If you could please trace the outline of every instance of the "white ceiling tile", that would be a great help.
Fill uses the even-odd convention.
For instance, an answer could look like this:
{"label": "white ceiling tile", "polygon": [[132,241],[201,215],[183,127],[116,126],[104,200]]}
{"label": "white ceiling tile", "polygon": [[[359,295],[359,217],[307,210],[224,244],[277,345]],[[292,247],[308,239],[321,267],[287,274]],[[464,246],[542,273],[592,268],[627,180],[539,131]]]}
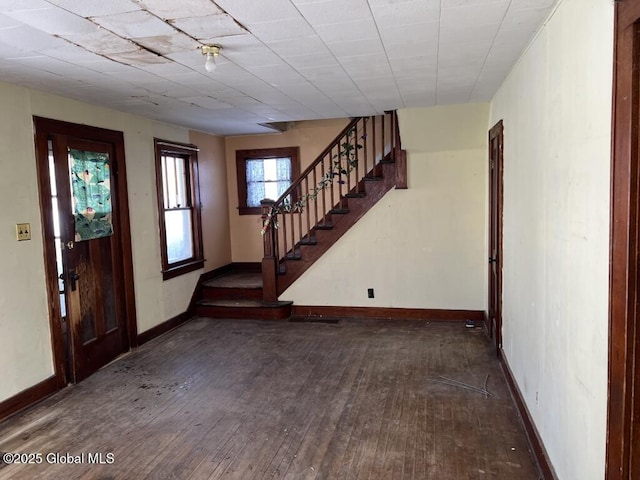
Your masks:
{"label": "white ceiling tile", "polygon": [[224,13],[216,4],[209,0],[180,0],[180,2],[169,2],[166,0],[135,0],[143,9],[151,11],[156,15],[166,20],[193,17],[202,17]]}
{"label": "white ceiling tile", "polygon": [[4,43],[0,42],[0,59],[8,59],[25,57],[34,56],[40,56],[43,55],[39,52],[27,52],[13,46],[2,44]]}
{"label": "white ceiling tile", "polygon": [[8,15],[0,14],[0,29],[9,27],[13,27],[20,26],[21,22],[18,21],[14,18],[9,17]]}
{"label": "white ceiling tile", "polygon": [[288,19],[300,18],[300,14],[289,0],[272,0],[261,2],[257,2],[254,0],[216,0],[216,3],[228,13],[242,23],[248,25],[259,23],[270,22]]}
{"label": "white ceiling tile", "polygon": [[333,55],[340,60],[345,57],[363,56],[363,55],[380,57],[387,59],[381,42],[379,41],[369,39],[367,40],[355,40],[336,43],[332,43],[327,45]]}
{"label": "white ceiling tile", "polygon": [[0,3],[0,10],[4,12],[24,11],[29,10],[36,10],[51,7],[51,3],[44,0],[2,0]]}
{"label": "white ceiling tile", "polygon": [[503,28],[508,29],[522,29],[523,26],[530,25],[539,25],[548,14],[548,9],[544,8],[520,9],[509,8],[505,16],[503,24]]}
{"label": "white ceiling tile", "polygon": [[512,0],[511,2],[510,9],[514,10],[536,8],[546,8],[548,12],[548,10],[557,3],[560,1],[558,0]]}
{"label": "white ceiling tile", "polygon": [[18,49],[25,52],[37,51],[43,48],[55,48],[67,45],[65,41],[26,25],[19,26],[0,29],[0,42]]}
{"label": "white ceiling tile", "polygon": [[468,91],[454,90],[447,91],[443,90],[437,90],[436,101],[438,105],[457,104],[466,103],[468,98],[470,94],[470,88]]}
{"label": "white ceiling tile", "polygon": [[161,78],[153,74],[140,69],[134,68],[129,68],[125,70],[127,71],[110,72],[106,74],[116,77],[119,80],[134,83],[145,84],[159,81],[163,80]]}
{"label": "white ceiling tile", "polygon": [[100,62],[105,61],[104,57],[94,54],[79,46],[67,43],[65,46],[49,49],[41,50],[41,54],[76,64],[82,64],[100,61]]}
{"label": "white ceiling tile", "polygon": [[243,35],[247,31],[239,25],[232,17],[226,14],[219,14],[202,17],[174,19],[170,23],[186,33],[197,39],[207,39],[235,35]]}
{"label": "white ceiling tile", "polygon": [[306,81],[301,74],[286,64],[282,64],[275,66],[251,67],[247,68],[250,72],[262,80],[273,85],[294,85]]}
{"label": "white ceiling tile", "polygon": [[298,9],[310,24],[314,26],[360,20],[372,15],[366,0],[351,0],[347,1],[341,0],[327,0],[322,2],[314,3],[298,4]]}
{"label": "white ceiling tile", "polygon": [[[104,55],[109,55],[115,53],[131,51],[138,48],[135,44],[116,35],[104,29],[98,29],[98,31],[92,33],[86,34],[61,35],[61,37],[73,43],[86,49],[91,52]],[[48,49],[52,46],[47,45]]]}
{"label": "white ceiling tile", "polygon": [[[480,8],[491,7],[492,4],[500,3],[504,4],[505,3],[509,4],[510,0],[442,0],[442,10],[455,9],[463,7],[478,7]],[[536,1],[538,0],[531,0]],[[540,0],[545,1],[547,0]]]}
{"label": "white ceiling tile", "polygon": [[168,24],[145,11],[139,10],[139,11],[103,16],[98,16],[92,17],[93,21],[100,25],[104,28],[126,38],[139,38],[163,35],[169,35],[174,33],[174,29]]}
{"label": "white ceiling tile", "polygon": [[234,107],[228,103],[220,101],[212,97],[201,97],[186,97],[182,98],[182,100],[204,108],[216,110],[217,109],[226,109]]}
{"label": "white ceiling tile", "polygon": [[141,8],[131,0],[46,0],[50,3],[63,8],[68,11],[84,17],[89,17],[122,13],[135,11]]}
{"label": "white ceiling tile", "polygon": [[[190,128],[224,134],[269,131],[255,122],[367,115],[387,109],[489,99],[503,79],[542,19],[549,12],[554,0],[271,0],[264,2],[241,0],[181,0],[0,0],[0,68],[2,80],[36,88]],[[214,43],[223,46],[215,73],[206,73],[199,45]],[[100,17],[101,22],[119,35],[73,16]],[[60,33],[68,42],[44,32]]]}
{"label": "white ceiling tile", "polygon": [[336,43],[346,41],[358,40],[375,39],[379,38],[378,29],[375,22],[371,16],[365,18],[351,21],[315,26],[315,29],[319,36],[323,38],[328,43]]}
{"label": "white ceiling tile", "polygon": [[[200,70],[204,73],[205,72],[204,67],[205,60],[201,52],[202,51],[184,51],[164,55],[175,62],[194,69]],[[220,56],[216,62],[217,66],[220,67],[221,61]]]}
{"label": "white ceiling tile", "polygon": [[490,25],[474,25],[461,28],[458,26],[451,26],[443,27],[440,32],[439,42],[442,44],[456,44],[454,45],[468,44],[478,42],[485,44],[491,44],[495,38],[500,28],[500,24],[494,24]]}
{"label": "white ceiling tile", "polygon": [[147,65],[169,63],[170,60],[145,50],[140,49],[134,51],[109,54],[109,58],[126,65]]}
{"label": "white ceiling tile", "polygon": [[433,55],[423,55],[405,58],[398,58],[389,60],[390,65],[396,76],[409,75],[414,71],[435,70],[438,58],[437,53]]}
{"label": "white ceiling tile", "polygon": [[283,64],[282,59],[271,51],[265,47],[263,51],[257,51],[245,53],[236,51],[234,52],[225,52],[225,57],[236,64],[246,68],[251,67],[272,66],[279,66]]}
{"label": "white ceiling tile", "polygon": [[403,99],[406,106],[421,107],[428,107],[436,105],[436,93],[435,89],[431,90],[426,90],[422,92],[403,95]]}
{"label": "white ceiling tile", "polygon": [[11,17],[25,24],[42,31],[51,34],[68,34],[89,33],[97,31],[98,27],[90,21],[80,16],[68,12],[59,8],[50,6],[49,8],[34,10],[24,10],[8,12],[7,16]]}
{"label": "white ceiling tile", "polygon": [[319,36],[315,35],[304,37],[298,37],[295,41],[285,40],[273,41],[267,42],[268,47],[272,49],[277,54],[284,57],[306,55],[311,55],[328,52],[326,45]]}
{"label": "white ceiling tile", "polygon": [[502,21],[509,5],[509,0],[505,0],[484,4],[478,3],[474,0],[472,4],[470,1],[468,5],[455,8],[443,9],[441,13],[441,24],[443,29],[450,28],[462,31],[471,26],[488,25],[499,25]]}
{"label": "white ceiling tile", "polygon": [[216,44],[222,46],[221,54],[224,55],[228,52],[236,51],[242,53],[246,53],[256,51],[263,51],[265,47],[265,44],[253,36],[247,31],[242,31],[244,33],[219,37],[210,37],[202,39],[201,40],[203,44]]}
{"label": "white ceiling tile", "polygon": [[136,68],[161,77],[167,78],[171,76],[182,74],[190,74],[194,73],[192,68],[187,67],[176,62],[171,62],[167,63],[150,65],[145,65],[137,67]]}
{"label": "white ceiling tile", "polygon": [[135,42],[155,52],[165,55],[178,52],[199,52],[200,43],[194,40],[181,32],[174,31],[171,34],[148,37],[135,38]]}
{"label": "white ceiling tile", "polygon": [[372,5],[373,14],[376,20],[385,28],[421,23],[438,22],[440,18],[440,3],[436,1],[414,0],[404,2],[380,4]]}
{"label": "white ceiling tile", "polygon": [[406,45],[400,44],[385,44],[385,50],[389,61],[415,58],[425,56],[437,56],[438,52],[438,42],[430,43],[425,45],[413,44]]}
{"label": "white ceiling tile", "polygon": [[260,102],[252,97],[244,95],[237,95],[233,96],[224,96],[224,102],[230,105],[244,107],[244,106],[255,105],[260,104]]}
{"label": "white ceiling tile", "polygon": [[308,68],[329,68],[340,67],[336,59],[328,50],[326,53],[309,55],[289,56],[284,56],[284,60],[290,65],[298,70]]}
{"label": "white ceiling tile", "polygon": [[433,51],[437,51],[440,31],[438,22],[432,22],[428,23],[415,23],[410,25],[387,27],[381,30],[381,37],[387,47],[391,46],[394,48],[416,48]]}
{"label": "white ceiling tile", "polygon": [[297,18],[265,23],[251,25],[250,32],[263,42],[268,43],[272,41],[283,40],[289,40],[294,41],[296,38],[312,36],[316,33],[303,18]]}

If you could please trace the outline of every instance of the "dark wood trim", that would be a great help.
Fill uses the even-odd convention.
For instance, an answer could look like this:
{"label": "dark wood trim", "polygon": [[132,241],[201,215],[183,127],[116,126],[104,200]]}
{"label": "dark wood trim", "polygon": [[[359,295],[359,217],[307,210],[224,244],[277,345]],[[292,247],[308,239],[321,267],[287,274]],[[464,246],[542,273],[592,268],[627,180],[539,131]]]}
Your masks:
{"label": "dark wood trim", "polygon": [[48,158],[48,140],[50,136],[59,135],[83,139],[88,139],[112,145],[115,153],[114,162],[114,174],[117,179],[117,197],[114,202],[116,207],[119,235],[118,241],[122,256],[121,260],[126,322],[126,337],[128,348],[136,346],[137,330],[137,322],[129,209],[128,204],[128,192],[126,172],[126,160],[124,144],[124,134],[119,131],[34,116],[33,120],[37,170],[40,198],[41,221],[43,229],[44,259],[47,284],[49,314],[55,376],[58,388],[63,388],[69,379],[65,370],[66,354],[61,323],[55,247],[53,245],[53,235],[52,213]]}
{"label": "dark wood trim", "polygon": [[412,320],[441,321],[461,321],[472,320],[479,323],[484,321],[484,312],[480,310],[427,309],[407,308],[361,307],[321,306],[310,306],[292,305],[292,317],[321,318],[338,318],[371,319]]}
{"label": "dark wood trim", "polygon": [[40,196],[40,210],[43,233],[42,237],[44,253],[44,261],[48,303],[48,308],[54,368],[54,375],[57,380],[57,388],[63,388],[66,384],[69,376],[70,360],[67,356],[63,336],[58,277],[56,261],[56,254],[54,242],[54,226],[52,220],[51,187],[49,175],[48,154],[48,134],[39,132],[34,118],[35,142],[37,173]]}
{"label": "dark wood trim", "polygon": [[130,217],[128,197],[128,183],[127,179],[124,141],[115,143],[114,147],[117,158],[122,160],[118,162],[118,170],[117,174],[120,179],[118,183],[118,196],[128,200],[120,203],[119,214],[120,228],[123,233],[120,243],[122,251],[122,271],[124,278],[125,313],[127,318],[127,330],[129,343],[129,347],[133,348],[137,346],[137,319],[135,297],[135,289]]}
{"label": "dark wood trim", "polygon": [[[163,281],[204,268],[204,262],[202,232],[198,161],[197,153],[198,149],[195,145],[170,142],[155,138],[154,143],[155,157],[156,189],[158,209],[158,218],[160,234],[161,256]],[[189,174],[186,179],[187,187],[189,194],[189,207],[192,213],[192,228],[193,256],[189,259],[169,264],[166,243],[166,229],[164,217],[164,194],[162,164],[162,157],[166,153],[184,160],[188,167]]]}
{"label": "dark wood trim", "polygon": [[615,4],[613,103],[610,236],[609,344],[608,412],[607,425],[607,445],[605,475],[608,480],[634,478],[640,477],[640,376],[637,372],[640,367],[640,326],[638,316],[638,289],[640,230],[638,220],[640,197],[639,190],[640,174],[639,161],[640,81],[638,67],[640,63],[640,2],[626,1]]}
{"label": "dark wood trim", "polygon": [[[503,156],[504,136],[504,129],[503,120],[499,120],[488,132],[488,159],[489,197],[488,202],[489,248],[487,255],[489,263],[488,274],[488,302],[489,318],[488,327],[490,336],[494,339],[497,355],[502,347],[502,306],[503,262],[503,222],[504,200],[504,160]],[[494,144],[498,146],[494,152]]]}
{"label": "dark wood trim", "polygon": [[532,452],[540,470],[545,480],[555,480],[558,478],[553,467],[532,417],[524,401],[524,399],[518,386],[502,349],[500,349],[498,357],[511,394],[523,424]]}
{"label": "dark wood trim", "polygon": [[168,280],[182,275],[188,273],[204,268],[204,259],[198,259],[196,260],[192,260],[185,263],[180,264],[162,271],[163,280]]}
{"label": "dark wood trim", "polygon": [[57,375],[54,375],[1,402],[0,403],[0,421],[28,407],[54,393],[60,389]]}
{"label": "dark wood trim", "polygon": [[182,313],[155,326],[150,329],[143,332],[138,335],[137,340],[138,345],[141,345],[170,331],[185,323],[193,317],[188,311]]}
{"label": "dark wood trim", "polygon": [[278,158],[291,157],[292,174],[292,183],[300,176],[300,156],[299,147],[283,147],[279,148],[269,148],[241,150],[236,150],[236,173],[238,196],[238,209],[240,215],[261,215],[261,207],[249,207],[246,205],[247,193],[246,168],[246,161],[251,159],[270,158]]}
{"label": "dark wood trim", "polygon": [[408,189],[407,164],[407,154],[406,150],[398,148],[395,155],[395,189]]}
{"label": "dark wood trim", "polygon": [[238,271],[242,271],[261,272],[261,262],[234,262],[230,265],[232,270]]}

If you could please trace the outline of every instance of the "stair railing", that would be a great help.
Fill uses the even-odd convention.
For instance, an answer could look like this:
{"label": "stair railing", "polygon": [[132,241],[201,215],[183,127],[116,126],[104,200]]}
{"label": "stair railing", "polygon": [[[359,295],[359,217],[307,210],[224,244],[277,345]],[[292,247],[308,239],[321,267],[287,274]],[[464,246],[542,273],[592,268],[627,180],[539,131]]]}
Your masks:
{"label": "stair railing", "polygon": [[346,199],[350,196],[361,196],[364,191],[363,181],[366,177],[375,178],[379,176],[379,162],[402,156],[396,112],[387,112],[383,115],[353,118],[349,123],[327,147],[302,173],[277,200],[264,199],[261,203],[262,207],[264,256],[262,262],[264,302],[275,302],[280,293],[277,286],[277,275],[286,269],[286,261],[300,260],[300,246],[315,244],[314,229],[331,229],[333,216],[342,213],[346,207]]}

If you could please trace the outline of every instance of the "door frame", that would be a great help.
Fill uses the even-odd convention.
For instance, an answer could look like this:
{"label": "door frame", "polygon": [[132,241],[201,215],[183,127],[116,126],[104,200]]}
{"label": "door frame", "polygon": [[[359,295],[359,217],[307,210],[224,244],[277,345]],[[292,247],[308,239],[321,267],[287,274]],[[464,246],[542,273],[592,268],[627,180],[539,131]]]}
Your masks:
{"label": "door frame", "polygon": [[43,242],[46,283],[54,365],[54,373],[58,390],[69,382],[65,367],[67,356],[63,338],[61,312],[59,297],[59,288],[54,237],[48,157],[48,140],[51,135],[63,135],[79,138],[84,138],[110,144],[113,148],[112,171],[117,178],[115,188],[111,190],[116,197],[116,204],[119,220],[118,234],[121,247],[124,284],[124,310],[126,318],[126,331],[129,348],[137,347],[137,327],[129,211],[124,142],[123,132],[33,116],[37,172],[40,200],[41,223],[43,230]]}
{"label": "door frame", "polygon": [[615,3],[612,142],[610,233],[609,327],[609,361],[606,466],[606,479],[637,478],[640,474],[640,446],[633,446],[640,439],[640,324],[638,284],[640,253],[640,192],[640,75],[637,68],[640,63],[640,3],[629,1]]}
{"label": "door frame", "polygon": [[[487,256],[489,260],[488,267],[488,287],[487,291],[488,299],[487,311],[488,323],[486,327],[490,337],[494,339],[497,355],[501,355],[502,343],[502,288],[503,258],[503,207],[504,203],[503,192],[503,155],[504,133],[503,120],[499,120],[489,131],[488,136],[488,245]],[[494,232],[494,220],[495,222],[496,249],[495,266],[496,270],[495,283],[496,295],[492,296],[492,283],[493,279],[491,258],[492,236]],[[492,143],[496,138],[499,142],[499,146],[497,158],[492,159]],[[494,307],[495,326],[491,313]],[[494,191],[493,179],[494,171],[496,184]],[[494,298],[498,298],[496,304],[492,305]],[[494,202],[495,204],[495,220],[493,215]],[[495,160],[495,164],[491,163]]]}

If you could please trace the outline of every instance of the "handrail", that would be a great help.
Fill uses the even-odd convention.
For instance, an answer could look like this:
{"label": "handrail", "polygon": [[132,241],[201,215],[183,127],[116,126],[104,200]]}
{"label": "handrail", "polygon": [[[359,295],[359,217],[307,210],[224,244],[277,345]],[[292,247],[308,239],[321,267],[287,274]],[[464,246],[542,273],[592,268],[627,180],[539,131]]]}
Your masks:
{"label": "handrail", "polygon": [[338,216],[345,214],[349,211],[349,198],[363,196],[365,191],[364,182],[380,179],[382,169],[381,162],[390,158],[395,159],[402,158],[396,112],[385,112],[382,116],[354,117],[287,189],[275,200],[266,199],[261,202],[262,207],[264,255],[262,263],[263,279],[263,300],[269,302],[276,301],[279,293],[277,276],[286,266],[286,261],[301,259],[304,245],[315,245],[318,230],[332,229]]}
{"label": "handrail", "polygon": [[295,190],[297,186],[301,185],[302,181],[315,169],[326,156],[340,141],[357,123],[362,117],[354,117],[351,121],[329,144],[316,158],[283,193],[275,202],[275,206],[281,203]]}

